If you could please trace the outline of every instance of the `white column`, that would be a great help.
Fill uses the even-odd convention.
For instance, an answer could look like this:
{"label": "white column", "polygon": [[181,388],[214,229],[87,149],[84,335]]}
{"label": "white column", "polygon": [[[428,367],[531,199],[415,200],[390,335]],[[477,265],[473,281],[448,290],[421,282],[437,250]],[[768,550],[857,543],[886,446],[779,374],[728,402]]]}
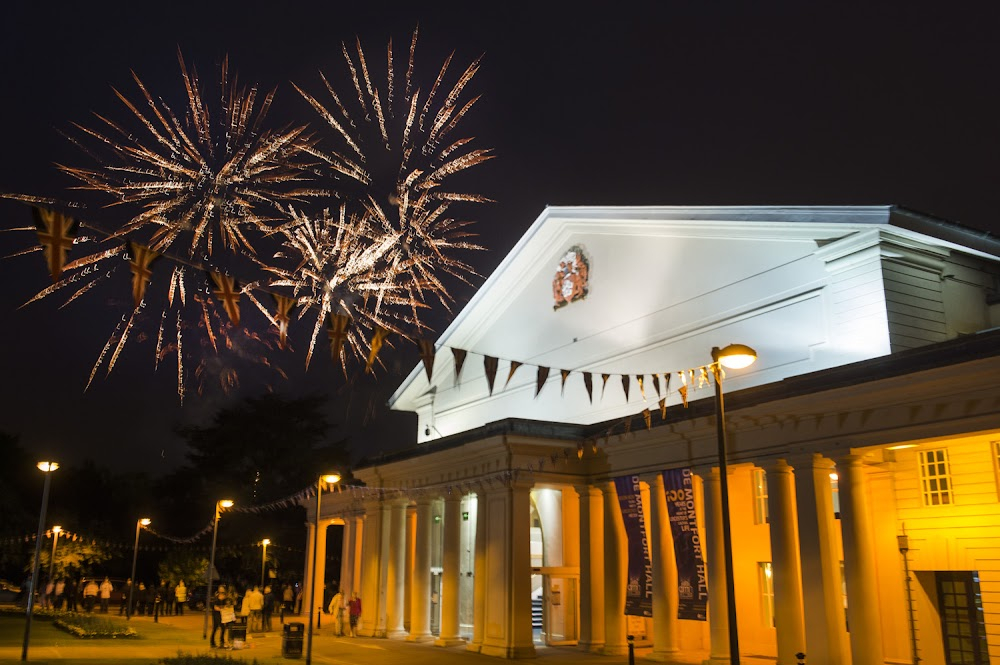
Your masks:
{"label": "white column", "polygon": [[883,665],[883,650],[878,583],[875,567],[876,557],[868,479],[868,473],[861,455],[848,455],[838,463],[845,573],[848,597],[848,623],[853,665]]}
{"label": "white column", "polygon": [[704,485],[706,533],[706,559],[709,593],[709,605],[710,655],[708,663],[730,663],[729,643],[728,600],[726,586],[725,557],[723,537],[722,503],[720,473],[718,468],[713,468],[708,472],[703,474]]}
{"label": "white column", "polygon": [[766,468],[772,570],[778,665],[795,665],[798,661],[794,654],[806,651],[805,631],[802,604],[802,586],[795,489],[793,469],[783,458],[775,461]]}
{"label": "white column", "polygon": [[836,552],[835,525],[830,477],[834,469],[833,462],[817,454],[805,458],[789,460],[795,468],[795,480],[798,515],[799,539],[807,662],[811,665],[840,665],[849,661],[849,656],[845,651],[846,631],[840,575],[840,563]]}
{"label": "white column", "polygon": [[601,653],[608,655],[619,655],[627,653],[626,631],[627,627],[624,612],[627,569],[627,538],[614,482],[606,482],[602,488],[604,495],[604,522],[605,544],[604,552],[605,594],[604,616],[605,630],[605,643]]}
{"label": "white column", "polygon": [[673,654],[679,653],[678,594],[678,582],[673,540],[671,532],[663,479],[662,474],[658,473],[653,477],[645,478],[650,485],[650,509],[651,543],[650,553],[652,568],[653,594],[653,650],[649,658],[658,661],[671,661]]}
{"label": "white column", "polygon": [[342,539],[341,566],[338,588],[345,596],[345,598],[350,598],[350,594],[353,588],[353,561],[354,541],[356,537],[356,528],[352,517],[345,517],[344,522]]}
{"label": "white column", "polygon": [[579,647],[585,651],[600,652],[605,643],[604,620],[605,587],[604,580],[604,538],[603,495],[599,488],[590,485],[576,486],[579,497],[580,513],[580,630]]}
{"label": "white column", "polygon": [[410,634],[407,638],[408,641],[428,641],[434,638],[430,630],[430,577],[431,555],[431,528],[433,521],[432,513],[434,497],[422,496],[417,500],[416,507],[415,546],[411,582]]}
{"label": "white column", "polygon": [[360,592],[362,603],[361,623],[358,630],[359,634],[369,637],[384,637],[384,605],[381,601],[381,590],[384,586],[385,581],[382,575],[382,554],[386,544],[383,538],[383,506],[381,500],[376,499],[365,502],[365,513],[362,543]]}
{"label": "white column", "polygon": [[408,502],[405,498],[392,501],[390,510],[388,566],[386,585],[386,636],[390,638],[405,637],[404,618],[406,547],[406,511]]}
{"label": "white column", "polygon": [[456,490],[445,497],[442,563],[441,626],[439,638],[434,642],[438,646],[452,646],[464,643],[464,639],[459,636],[459,608],[462,517],[461,512],[462,497]]}
{"label": "white column", "polygon": [[[352,573],[352,584],[351,593],[356,593],[360,596],[361,592],[362,568],[363,557],[362,557],[364,529],[365,525],[365,517],[360,517],[352,518],[354,537],[352,552],[352,560],[353,564]],[[345,591],[345,597],[349,597]]]}
{"label": "white column", "polygon": [[[315,612],[323,612],[323,607],[326,569],[327,530],[330,524],[329,520],[321,520],[319,523],[318,539],[316,551],[316,568],[315,575],[312,579],[314,585],[309,598],[312,602],[311,606]],[[305,598],[302,609],[303,614],[307,614],[310,606],[305,604]]]}
{"label": "white column", "polygon": [[487,494],[484,490],[477,494],[477,513],[474,549],[473,611],[473,636],[466,649],[475,652],[481,652],[483,643],[486,600],[486,518]]}

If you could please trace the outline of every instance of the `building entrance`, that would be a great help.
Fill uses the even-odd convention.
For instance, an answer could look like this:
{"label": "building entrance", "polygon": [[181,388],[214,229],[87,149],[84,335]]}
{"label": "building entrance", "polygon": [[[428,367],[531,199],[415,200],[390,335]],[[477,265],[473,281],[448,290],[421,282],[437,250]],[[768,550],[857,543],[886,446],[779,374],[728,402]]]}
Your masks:
{"label": "building entrance", "polygon": [[980,665],[989,663],[985,626],[978,573],[970,571],[937,571],[935,576],[938,604],[946,663],[950,665]]}

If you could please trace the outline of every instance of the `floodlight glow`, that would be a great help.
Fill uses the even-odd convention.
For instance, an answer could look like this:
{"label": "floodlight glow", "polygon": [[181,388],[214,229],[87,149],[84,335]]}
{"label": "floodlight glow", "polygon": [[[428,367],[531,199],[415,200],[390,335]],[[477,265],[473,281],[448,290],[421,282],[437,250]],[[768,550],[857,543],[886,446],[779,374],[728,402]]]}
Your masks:
{"label": "floodlight glow", "polygon": [[62,531],[62,527],[57,525],[52,527],[52,531],[55,533],[59,533]]}
{"label": "floodlight glow", "polygon": [[36,465],[38,469],[44,472],[49,472],[57,470],[59,468],[59,464],[56,462],[45,461],[41,461]]}
{"label": "floodlight glow", "polygon": [[340,474],[334,473],[332,474],[328,474],[321,477],[323,481],[329,484],[333,484],[339,482],[341,478]]}
{"label": "floodlight glow", "polygon": [[147,526],[152,523],[150,518],[143,518],[139,520],[139,521],[142,526]]}
{"label": "floodlight glow", "polygon": [[227,499],[226,499],[219,501],[219,505],[223,508],[229,508],[233,506],[235,501]]}
{"label": "floodlight glow", "polygon": [[720,350],[713,350],[714,359],[724,367],[730,369],[741,369],[749,366],[755,362],[757,357],[756,351],[750,347],[742,344],[731,344]]}

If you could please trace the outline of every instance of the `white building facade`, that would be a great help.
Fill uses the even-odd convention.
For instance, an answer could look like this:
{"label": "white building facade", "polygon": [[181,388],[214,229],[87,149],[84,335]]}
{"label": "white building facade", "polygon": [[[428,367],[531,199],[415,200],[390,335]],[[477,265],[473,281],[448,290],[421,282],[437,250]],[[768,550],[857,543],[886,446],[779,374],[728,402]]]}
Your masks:
{"label": "white building facade", "polygon": [[[729,662],[720,477],[710,349],[738,342],[757,350],[758,363],[724,378],[729,443],[728,488],[740,652],[793,664],[801,651],[811,665],[842,664],[1000,662],[1000,239],[898,208],[874,207],[547,208],[438,341],[432,375],[418,365],[392,397],[393,407],[418,413],[417,447],[354,470],[366,488],[325,495],[320,520],[320,547],[329,525],[343,525],[340,575],[315,571],[363,599],[362,634],[457,645],[502,658],[532,657],[538,644],[622,655],[630,633],[654,660],[698,652],[709,662]],[[707,579],[708,621],[677,617],[691,583],[679,577],[663,474],[670,469],[688,469]],[[626,616],[637,538],[646,543],[648,576],[640,592],[652,616]],[[643,516],[638,532],[620,508],[621,478],[628,478]]]}

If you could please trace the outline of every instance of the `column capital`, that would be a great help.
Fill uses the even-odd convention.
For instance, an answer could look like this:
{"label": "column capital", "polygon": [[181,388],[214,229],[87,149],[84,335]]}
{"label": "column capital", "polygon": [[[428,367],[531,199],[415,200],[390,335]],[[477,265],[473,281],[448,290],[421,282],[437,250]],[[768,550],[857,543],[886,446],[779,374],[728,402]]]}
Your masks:
{"label": "column capital", "polygon": [[784,458],[777,458],[775,459],[765,460],[760,463],[759,466],[764,469],[766,473],[770,475],[785,474],[792,474],[795,468]]}
{"label": "column capital", "polygon": [[601,489],[595,484],[577,484],[573,486],[579,497],[588,496],[599,496],[601,493]]}
{"label": "column capital", "polygon": [[811,469],[820,469],[830,471],[835,467],[835,463],[833,459],[826,457],[819,453],[799,453],[801,454],[790,455],[785,458],[786,463],[796,469],[802,470]]}

